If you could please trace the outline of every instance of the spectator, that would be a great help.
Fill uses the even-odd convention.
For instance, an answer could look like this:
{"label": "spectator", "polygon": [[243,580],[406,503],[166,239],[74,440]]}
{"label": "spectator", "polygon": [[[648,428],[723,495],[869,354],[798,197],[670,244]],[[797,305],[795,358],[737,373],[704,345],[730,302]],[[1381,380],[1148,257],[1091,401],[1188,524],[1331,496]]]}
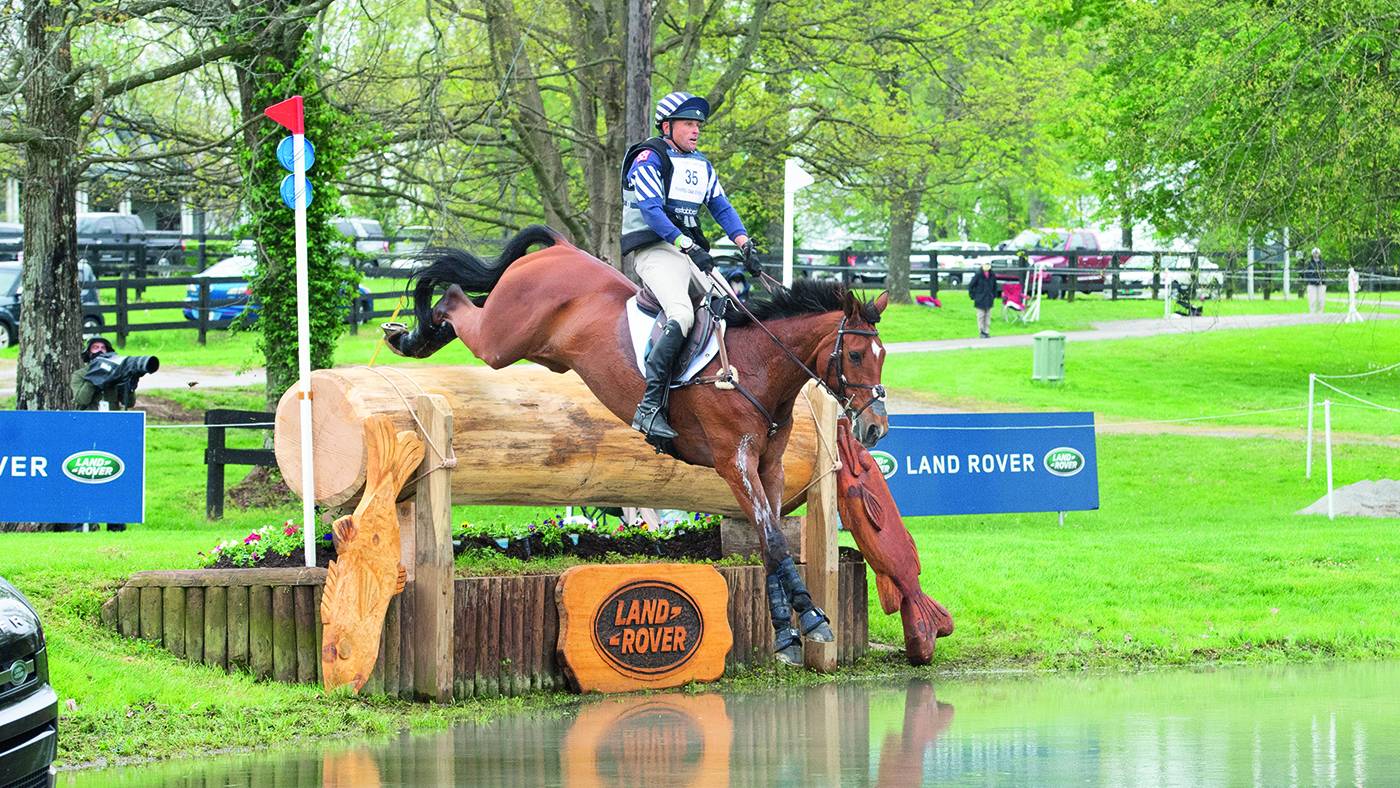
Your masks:
{"label": "spectator", "polygon": [[973,301],[977,316],[978,328],[981,338],[990,338],[990,317],[997,291],[996,280],[991,273],[991,260],[983,260],[981,264],[980,270],[975,274],[969,285],[969,296]]}
{"label": "spectator", "polygon": [[[70,386],[73,394],[75,408],[81,410],[123,410],[134,406],[134,391],[126,387],[100,390],[85,378],[88,371],[90,362],[99,356],[114,353],[111,345],[104,337],[90,337],[81,356],[83,363],[73,374],[70,379]],[[101,406],[105,401],[106,407]]]}
{"label": "spectator", "polygon": [[1308,304],[1308,314],[1321,314],[1324,310],[1326,291],[1325,267],[1320,255],[1320,248],[1314,247],[1311,251],[1310,257],[1304,266],[1303,277]]}

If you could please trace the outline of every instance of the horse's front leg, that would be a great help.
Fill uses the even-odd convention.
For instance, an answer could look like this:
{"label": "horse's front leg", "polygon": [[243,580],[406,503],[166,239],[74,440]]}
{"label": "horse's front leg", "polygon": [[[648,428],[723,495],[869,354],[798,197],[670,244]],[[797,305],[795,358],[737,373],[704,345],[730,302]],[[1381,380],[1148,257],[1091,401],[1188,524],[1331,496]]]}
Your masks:
{"label": "horse's front leg", "polygon": [[[829,619],[822,609],[813,603],[809,591],[797,571],[788,546],[779,531],[778,538],[781,542],[781,552],[769,549],[773,554],[771,563],[769,556],[765,554],[765,564],[769,569],[768,583],[770,587],[776,582],[798,615],[798,626],[802,638],[818,642],[834,642],[834,635],[829,624]],[[790,427],[785,427],[770,443],[760,462],[760,475],[766,495],[774,510],[774,522],[778,521],[781,515],[784,474],[782,459]]]}
{"label": "horse's front leg", "polygon": [[[771,473],[766,479],[760,469],[760,455],[753,448],[750,436],[745,436],[738,447],[715,450],[715,469],[729,485],[735,497],[757,531],[767,574],[766,590],[770,609],[771,622],[775,632],[774,651],[778,661],[791,665],[800,665],[802,661],[801,640],[798,630],[792,625],[792,612],[782,580],[782,566],[793,566],[787,544],[779,527],[777,512],[780,500],[770,496]],[[781,496],[781,468],[779,468],[777,495]]]}

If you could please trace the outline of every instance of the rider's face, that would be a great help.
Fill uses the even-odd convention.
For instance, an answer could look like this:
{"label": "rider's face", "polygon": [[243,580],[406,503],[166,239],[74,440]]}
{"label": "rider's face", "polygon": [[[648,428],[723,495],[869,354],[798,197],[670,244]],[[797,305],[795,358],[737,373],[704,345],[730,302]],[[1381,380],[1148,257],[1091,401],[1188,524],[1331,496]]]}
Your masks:
{"label": "rider's face", "polygon": [[669,122],[671,139],[675,146],[685,153],[689,153],[696,150],[702,122],[694,119],[678,119]]}

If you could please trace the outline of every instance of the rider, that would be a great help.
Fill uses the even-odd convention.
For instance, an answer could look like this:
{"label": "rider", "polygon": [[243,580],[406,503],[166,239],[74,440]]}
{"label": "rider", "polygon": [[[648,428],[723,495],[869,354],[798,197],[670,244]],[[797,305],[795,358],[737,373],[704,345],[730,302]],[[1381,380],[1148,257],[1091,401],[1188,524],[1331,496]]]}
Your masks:
{"label": "rider", "polygon": [[669,440],[677,437],[662,411],[673,365],[695,320],[689,294],[700,272],[707,273],[714,268],[707,239],[701,233],[697,215],[702,204],[741,251],[747,271],[757,276],[760,263],[743,223],[725,195],[712,164],[696,149],[700,131],[711,110],[706,99],[684,92],[673,92],[664,97],[655,108],[654,123],[660,134],[629,148],[623,163],[623,204],[621,252],[633,255],[634,271],[656,296],[666,316],[667,324],[645,360],[646,388],[631,425],[652,440]]}

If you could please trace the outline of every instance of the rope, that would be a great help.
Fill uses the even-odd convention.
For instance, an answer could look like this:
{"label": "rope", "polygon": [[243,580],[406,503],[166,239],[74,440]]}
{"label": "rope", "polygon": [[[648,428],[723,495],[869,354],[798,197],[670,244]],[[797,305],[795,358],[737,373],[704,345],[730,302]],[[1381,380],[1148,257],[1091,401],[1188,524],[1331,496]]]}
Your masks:
{"label": "rope", "polygon": [[1325,386],[1342,395],[1363,403],[1373,408],[1391,412],[1400,413],[1400,409],[1392,408],[1374,403],[1346,392],[1324,381],[1317,381]]}
{"label": "rope", "polygon": [[451,469],[456,467],[457,461],[453,448],[449,440],[446,454],[441,450],[432,439],[417,414],[415,409],[409,402],[404,394],[394,382],[384,373],[386,369],[396,371],[416,387],[421,395],[427,393],[418,382],[402,371],[391,367],[380,369],[365,366],[355,368],[362,368],[377,374],[387,382],[400,397],[414,421],[418,425],[420,432],[425,440],[441,460],[438,465],[421,473],[409,480],[405,485],[412,483],[440,469]]}
{"label": "rope", "polygon": [[1347,375],[1327,375],[1315,374],[1313,377],[1317,379],[1337,379],[1358,378],[1381,373],[1400,368],[1400,362],[1386,367],[1372,371]]}
{"label": "rope", "polygon": [[834,442],[834,437],[829,444],[822,428],[821,422],[817,415],[809,394],[809,389],[804,386],[802,394],[808,405],[820,441],[828,447],[829,454],[833,458],[831,467],[814,476],[807,485],[782,504],[780,509],[785,508],[804,494],[813,486],[827,475],[840,470],[842,466],[838,449]]}
{"label": "rope", "polygon": [[[406,297],[401,295],[398,300],[396,308],[390,318],[389,322],[395,322],[405,303]],[[376,344],[375,350],[371,358],[368,366],[373,367],[380,349],[388,342],[381,336],[380,342]]]}

